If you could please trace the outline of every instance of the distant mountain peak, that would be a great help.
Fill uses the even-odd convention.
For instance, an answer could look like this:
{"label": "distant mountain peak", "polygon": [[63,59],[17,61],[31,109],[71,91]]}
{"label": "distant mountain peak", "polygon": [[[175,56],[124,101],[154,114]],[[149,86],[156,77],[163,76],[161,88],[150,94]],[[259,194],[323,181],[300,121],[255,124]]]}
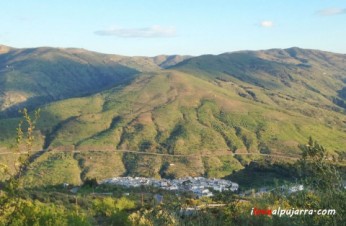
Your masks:
{"label": "distant mountain peak", "polygon": [[12,48],[8,46],[0,44],[0,54],[8,53]]}

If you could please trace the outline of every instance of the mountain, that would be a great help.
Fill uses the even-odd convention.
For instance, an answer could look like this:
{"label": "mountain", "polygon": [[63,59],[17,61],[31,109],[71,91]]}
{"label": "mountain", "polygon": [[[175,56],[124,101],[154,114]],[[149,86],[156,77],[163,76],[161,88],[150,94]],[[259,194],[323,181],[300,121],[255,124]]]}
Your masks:
{"label": "mountain", "polygon": [[168,68],[173,66],[181,62],[182,62],[187,59],[192,58],[191,56],[172,55],[166,56],[168,55],[160,55],[152,58],[155,63],[156,64],[163,68]]}
{"label": "mountain", "polygon": [[[46,149],[32,160],[32,169],[27,172],[26,179],[37,184],[55,184],[64,181],[78,183],[88,177],[95,177],[99,179],[120,175],[129,175],[159,177],[205,176],[212,177],[225,177],[242,168],[250,162],[267,154],[274,156],[287,156],[282,160],[289,161],[289,157],[299,156],[298,144],[304,144],[310,135],[325,146],[336,157],[343,156],[346,150],[346,119],[345,110],[346,56],[322,51],[292,48],[261,51],[247,51],[195,57],[161,56],[151,58],[141,57],[124,57],[113,55],[105,55],[74,49],[48,49],[30,50],[40,52],[39,57],[54,55],[51,60],[40,64],[37,71],[61,64],[57,55],[64,55],[64,64],[82,59],[87,62],[100,63],[109,73],[107,78],[130,78],[115,81],[90,92],[87,80],[84,87],[92,94],[79,93],[80,97],[69,98],[65,96],[41,106],[41,116],[37,126],[36,137],[36,149]],[[15,129],[19,118],[8,117],[0,120],[0,144],[8,149],[15,141]],[[60,78],[63,82],[70,76],[91,77],[95,75],[91,72],[82,75],[66,69],[65,77]],[[31,81],[24,80],[21,84],[32,84],[37,88],[41,78],[32,77]],[[43,78],[56,75],[55,68],[38,74]],[[20,62],[33,59],[19,53],[16,58]],[[120,66],[126,69],[123,74],[118,71]],[[75,81],[70,79],[67,83],[72,85]],[[4,54],[11,54],[15,50],[11,50]],[[8,85],[8,91],[15,90]],[[77,57],[71,53],[78,51]]]}
{"label": "mountain", "polygon": [[268,90],[279,91],[296,99],[301,100],[313,106],[330,109],[334,111],[345,111],[346,107],[345,98],[345,91],[346,55],[342,54],[337,54],[315,50],[306,50],[298,48],[284,49],[286,50],[275,49],[264,51],[243,51],[232,53],[227,53],[216,56],[209,56],[207,55],[190,59],[173,66],[174,69],[193,74],[203,75],[208,78],[232,82],[236,80]]}
{"label": "mountain", "polygon": [[138,73],[147,71],[158,70],[163,66],[168,65],[172,65],[187,58],[183,56],[162,56],[153,58],[147,57],[126,57],[122,56],[101,54],[80,49],[33,48],[29,49],[17,49],[5,46],[0,46],[0,110],[6,110],[12,113],[23,107],[29,107],[33,108],[53,101],[95,93],[111,87],[124,85],[131,81]]}

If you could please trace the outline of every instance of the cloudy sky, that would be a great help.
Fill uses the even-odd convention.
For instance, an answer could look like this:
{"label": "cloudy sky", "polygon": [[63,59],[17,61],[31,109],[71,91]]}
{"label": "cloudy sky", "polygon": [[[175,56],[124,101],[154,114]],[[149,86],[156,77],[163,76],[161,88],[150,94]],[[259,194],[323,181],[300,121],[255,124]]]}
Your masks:
{"label": "cloudy sky", "polygon": [[256,50],[260,49],[297,47],[326,50],[335,52],[346,53],[346,0],[340,0],[99,0],[71,0],[67,1],[49,0],[12,0],[1,2],[0,25],[0,44],[16,47],[37,47],[41,46],[64,47],[77,47],[100,52],[127,55],[145,55],[150,56],[162,54],[186,54],[190,55],[215,54],[239,50]]}

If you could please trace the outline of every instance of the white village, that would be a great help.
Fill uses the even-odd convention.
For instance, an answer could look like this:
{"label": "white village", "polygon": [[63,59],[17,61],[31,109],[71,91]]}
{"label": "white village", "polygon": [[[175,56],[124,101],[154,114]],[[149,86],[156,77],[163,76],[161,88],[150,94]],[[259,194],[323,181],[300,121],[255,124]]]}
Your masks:
{"label": "white village", "polygon": [[112,184],[127,187],[154,186],[154,187],[172,191],[190,191],[199,197],[210,197],[214,195],[212,191],[216,191],[221,192],[226,191],[230,191],[234,192],[238,190],[239,185],[229,180],[219,179],[214,178],[210,179],[202,177],[188,177],[177,179],[159,179],[139,177],[114,177],[114,178],[103,180],[100,184]]}

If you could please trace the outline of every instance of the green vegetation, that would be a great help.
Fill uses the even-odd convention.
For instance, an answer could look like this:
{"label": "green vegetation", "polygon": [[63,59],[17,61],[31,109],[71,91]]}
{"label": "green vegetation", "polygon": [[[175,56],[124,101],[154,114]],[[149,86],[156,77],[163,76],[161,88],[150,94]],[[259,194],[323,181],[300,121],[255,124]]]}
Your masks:
{"label": "green vegetation", "polygon": [[57,185],[62,183],[77,184],[81,184],[80,175],[80,169],[76,160],[68,153],[49,153],[42,155],[38,158],[31,164],[30,163],[30,168],[23,178],[22,177],[23,181],[27,187],[39,187],[44,186]]}
{"label": "green vegetation", "polygon": [[20,107],[28,107],[33,108],[43,104],[63,99],[95,93],[116,86],[120,87],[129,83],[135,77],[137,73],[156,70],[175,64],[189,57],[185,56],[160,56],[152,58],[148,57],[127,57],[115,55],[109,55],[91,52],[81,49],[65,49],[43,48],[21,49],[8,48],[8,51],[0,53],[0,62],[3,68],[0,72],[0,111],[7,110],[0,115],[12,115]]}
{"label": "green vegetation", "polygon": [[[155,58],[135,57],[125,57],[92,53],[84,50],[39,48],[26,50],[15,49],[0,55],[4,62],[14,66],[14,70],[0,71],[0,79],[5,93],[15,90],[48,99],[36,103],[41,106],[41,115],[34,132],[33,153],[43,149],[30,163],[26,177],[29,184],[53,185],[65,182],[79,184],[86,178],[104,179],[110,177],[124,175],[137,175],[157,177],[205,176],[210,177],[226,177],[230,175],[248,175],[247,169],[251,169],[250,163],[269,155],[272,162],[283,160],[287,163],[301,154],[298,143],[303,143],[311,136],[323,143],[333,157],[342,159],[346,145],[346,115],[340,101],[344,101],[343,91],[345,78],[344,55],[295,48],[283,50],[227,53],[216,56],[208,55],[193,58],[160,56]],[[20,119],[9,111],[2,111],[3,116],[0,120],[0,154],[9,152],[15,145],[15,129]],[[12,158],[3,154],[0,160],[6,164]],[[123,153],[116,150],[129,150],[141,153]]]}
{"label": "green vegetation", "polygon": [[[345,55],[294,48],[283,50],[227,53],[216,56],[207,55],[193,58],[183,56],[129,57],[100,54],[78,49],[55,49],[51,48],[19,49],[8,48],[0,56],[0,62],[4,69],[0,71],[0,189],[0,225],[284,225],[344,225],[346,196],[341,179],[345,174],[346,121],[345,110]],[[174,193],[151,187],[128,188],[97,184],[102,179],[123,175],[172,178],[191,176],[220,177],[230,179],[240,184],[240,193],[249,194],[245,196],[233,193],[215,193],[215,197],[196,199],[194,194],[183,192]],[[336,209],[336,216],[251,216],[251,211],[254,207],[261,209]],[[305,190],[291,194],[281,191],[281,186],[292,186],[303,183]],[[21,110],[22,118],[18,117],[17,109],[23,107],[32,109],[41,105],[41,111]],[[199,210],[183,214],[184,209],[199,206]],[[264,187],[272,191],[264,194],[254,194]],[[163,203],[158,203],[155,194],[164,196]],[[311,136],[320,142],[310,139],[307,145],[301,145]],[[70,189],[80,186],[75,194]],[[218,204],[214,208],[206,204]]]}
{"label": "green vegetation", "polygon": [[[274,186],[274,190],[265,194],[242,197],[233,193],[216,193],[214,197],[197,199],[190,193],[183,192],[175,193],[149,187],[127,188],[110,185],[98,185],[95,179],[87,179],[83,185],[77,193],[71,194],[68,188],[61,185],[23,189],[22,185],[14,183],[17,179],[13,177],[3,183],[4,188],[0,195],[0,225],[173,225],[259,225],[281,225],[286,226],[323,225],[344,225],[345,215],[346,192],[339,180],[339,173],[325,148],[311,139],[307,145],[299,145],[302,152],[301,158],[293,164],[283,166],[276,164],[272,168],[273,172],[285,171],[292,172],[297,172],[298,182],[304,184],[305,190],[290,194],[279,189],[278,185]],[[335,209],[335,215],[321,215],[315,214],[284,216],[273,215],[271,216],[251,214],[253,208],[273,211],[279,208],[291,210],[320,209]],[[164,196],[163,203],[158,203],[155,199],[155,193]],[[268,161],[265,165],[255,167],[269,170],[271,167]],[[198,208],[199,209],[190,211],[186,208]]]}

